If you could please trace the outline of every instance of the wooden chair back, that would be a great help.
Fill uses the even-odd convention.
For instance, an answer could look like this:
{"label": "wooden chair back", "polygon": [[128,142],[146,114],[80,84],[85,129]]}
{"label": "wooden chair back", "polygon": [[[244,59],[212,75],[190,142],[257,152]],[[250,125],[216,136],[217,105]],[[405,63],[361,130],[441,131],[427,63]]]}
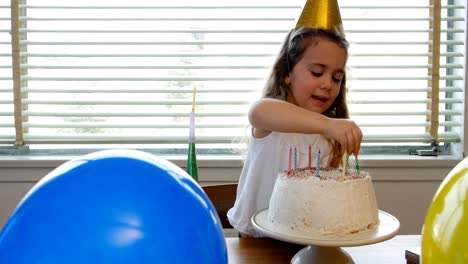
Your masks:
{"label": "wooden chair back", "polygon": [[227,218],[227,213],[229,209],[233,207],[236,197],[237,187],[237,183],[233,184],[225,184],[202,186],[202,187],[205,192],[213,204],[217,212],[222,224],[223,228],[233,228],[229,222]]}

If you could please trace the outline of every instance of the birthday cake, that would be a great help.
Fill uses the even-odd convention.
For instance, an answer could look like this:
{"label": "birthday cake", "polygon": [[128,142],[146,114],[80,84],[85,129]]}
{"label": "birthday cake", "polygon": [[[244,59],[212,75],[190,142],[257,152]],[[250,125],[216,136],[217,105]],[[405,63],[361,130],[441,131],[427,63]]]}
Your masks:
{"label": "birthday cake", "polygon": [[315,168],[307,168],[280,173],[277,178],[273,192],[269,203],[268,220],[272,230],[279,233],[303,236],[324,235],[346,235],[370,229],[378,224],[378,207],[370,173],[363,171],[348,170],[344,176],[341,169],[328,169],[322,168],[317,172]]}

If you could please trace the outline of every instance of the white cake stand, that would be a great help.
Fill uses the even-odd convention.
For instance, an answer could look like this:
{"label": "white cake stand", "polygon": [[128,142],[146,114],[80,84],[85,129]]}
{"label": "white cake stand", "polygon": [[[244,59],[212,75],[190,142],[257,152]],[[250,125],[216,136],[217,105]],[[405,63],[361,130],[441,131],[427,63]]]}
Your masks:
{"label": "white cake stand", "polygon": [[291,263],[296,264],[309,263],[332,264],[343,264],[354,263],[350,255],[339,247],[368,245],[384,241],[394,237],[399,231],[400,224],[397,218],[383,211],[379,211],[379,224],[371,229],[352,234],[342,236],[324,235],[305,236],[297,233],[279,233],[272,230],[270,222],[267,219],[268,213],[268,209],[264,209],[253,216],[251,221],[255,229],[263,235],[269,237],[282,241],[297,244],[306,245],[308,246],[301,250],[292,258]]}

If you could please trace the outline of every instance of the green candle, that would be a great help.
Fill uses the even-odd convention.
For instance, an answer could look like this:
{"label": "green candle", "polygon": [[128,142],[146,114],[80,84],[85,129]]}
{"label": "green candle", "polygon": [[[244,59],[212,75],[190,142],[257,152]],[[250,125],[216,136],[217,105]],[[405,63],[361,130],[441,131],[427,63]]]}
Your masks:
{"label": "green candle", "polygon": [[355,156],[356,168],[357,173],[360,173],[360,166],[359,165],[358,158],[359,157]]}

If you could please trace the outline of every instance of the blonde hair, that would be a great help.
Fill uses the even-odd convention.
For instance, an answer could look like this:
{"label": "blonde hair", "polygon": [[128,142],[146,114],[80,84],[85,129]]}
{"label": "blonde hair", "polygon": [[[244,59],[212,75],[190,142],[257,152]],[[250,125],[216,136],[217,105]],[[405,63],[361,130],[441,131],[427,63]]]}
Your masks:
{"label": "blonde hair", "polygon": [[[347,55],[349,43],[341,33],[333,31],[316,28],[298,28],[290,31],[285,40],[277,57],[265,86],[263,90],[262,97],[267,98],[273,98],[286,101],[291,92],[289,86],[285,82],[286,77],[288,76],[294,67],[302,58],[307,47],[316,44],[318,39],[324,39],[332,41],[336,43],[345,50]],[[339,94],[331,106],[322,114],[332,118],[349,118],[349,114],[346,97],[346,73],[342,79]],[[344,151],[339,143],[331,139],[327,139],[332,149],[332,157],[329,166],[337,168],[344,153]]]}

